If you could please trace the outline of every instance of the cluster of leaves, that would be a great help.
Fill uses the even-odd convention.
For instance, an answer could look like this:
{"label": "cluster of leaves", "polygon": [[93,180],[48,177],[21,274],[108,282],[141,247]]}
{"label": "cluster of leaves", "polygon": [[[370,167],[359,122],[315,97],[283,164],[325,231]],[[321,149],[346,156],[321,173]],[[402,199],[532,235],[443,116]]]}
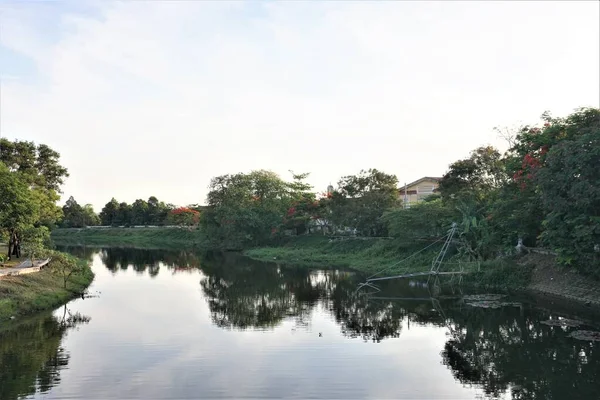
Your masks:
{"label": "cluster of leaves", "polygon": [[382,219],[384,212],[398,204],[397,178],[374,169],[370,169],[353,176],[344,176],[338,183],[338,189],[319,196],[311,190],[311,186],[304,182],[309,174],[293,174],[293,179],[289,182],[282,179],[275,173],[263,170],[216,177],[211,182],[208,197],[208,207],[200,221],[206,235],[216,247],[234,249],[264,244],[281,235],[285,231],[299,235],[308,232],[314,227],[331,232],[334,228],[351,228],[366,236],[382,236],[387,234],[387,228]]}
{"label": "cluster of leaves", "polygon": [[[298,202],[307,196],[310,186],[302,182],[306,175],[294,175],[294,181],[290,183],[283,180],[276,174],[270,171],[259,170],[245,174],[225,175],[216,177],[211,180],[210,189],[207,199],[208,208],[201,219],[201,224],[206,235],[215,247],[235,249],[250,245],[257,245],[268,242],[283,226],[286,217],[293,217],[297,210],[292,208],[293,202]],[[299,223],[295,219],[292,223]]]}
{"label": "cluster of leaves", "polygon": [[79,205],[72,195],[62,208],[63,214],[63,218],[59,224],[61,227],[68,228],[80,228],[88,226],[95,226],[100,225],[100,218],[94,211],[92,204],[87,204],[83,206]]}
{"label": "cluster of leaves", "polygon": [[169,225],[192,226],[198,225],[200,217],[200,212],[196,210],[186,207],[179,207],[170,211],[167,216],[167,222]]}
{"label": "cluster of leaves", "polygon": [[47,228],[53,225],[61,216],[61,209],[55,205],[59,197],[59,189],[64,180],[68,175],[67,170],[59,164],[59,154],[44,144],[37,145],[33,142],[21,141],[11,141],[2,137],[0,141],[0,235],[7,239],[9,244],[9,259],[15,247],[20,253],[21,245],[25,245],[33,254],[47,238]]}
{"label": "cluster of leaves", "polygon": [[388,232],[387,226],[381,218],[386,211],[400,205],[397,186],[398,182],[397,176],[384,173],[376,169],[370,169],[366,171],[362,170],[359,174],[342,177],[338,183],[338,189],[333,192],[329,205],[331,211],[330,218],[335,225],[341,227],[350,227],[355,229],[363,236],[386,236]]}
{"label": "cluster of leaves", "polygon": [[48,254],[52,259],[50,266],[52,273],[61,277],[65,289],[67,289],[67,285],[73,275],[83,274],[85,272],[90,270],[87,267],[89,261],[76,258],[69,254],[61,252],[49,251]]}
{"label": "cluster of leaves", "polygon": [[545,246],[557,252],[562,263],[575,266],[582,271],[600,276],[600,255],[597,250],[600,238],[600,109],[587,108],[578,110],[565,118],[553,118],[547,114],[542,115],[543,123],[541,127],[524,126],[512,140],[512,146],[504,155],[490,147],[475,149],[469,158],[453,163],[441,182],[440,187],[444,206],[455,212],[461,228],[460,246],[463,252],[471,258],[482,260],[492,258],[514,246],[520,237],[527,246]]}
{"label": "cluster of leaves", "polygon": [[175,206],[159,201],[156,197],[152,196],[146,201],[138,198],[132,205],[125,202],[118,202],[114,197],[104,206],[99,215],[101,224],[105,226],[124,226],[147,225],[164,225],[171,210],[175,209]]}

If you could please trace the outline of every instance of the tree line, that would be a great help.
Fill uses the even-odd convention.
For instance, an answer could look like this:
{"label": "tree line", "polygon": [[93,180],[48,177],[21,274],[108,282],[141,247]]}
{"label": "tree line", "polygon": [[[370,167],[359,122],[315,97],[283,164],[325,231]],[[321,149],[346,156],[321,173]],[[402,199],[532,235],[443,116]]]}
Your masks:
{"label": "tree line", "polygon": [[9,242],[10,251],[19,250],[22,242],[37,243],[48,233],[44,229],[51,226],[78,227],[101,224],[115,226],[146,225],[198,225],[210,247],[218,249],[239,249],[273,243],[286,235],[318,232],[332,234],[346,232],[373,237],[390,236],[402,242],[413,242],[442,236],[453,221],[459,224],[458,250],[465,259],[481,261],[512,253],[520,240],[525,247],[542,246],[556,252],[561,263],[600,277],[600,131],[600,109],[583,107],[565,118],[555,118],[545,112],[539,125],[524,126],[506,137],[511,146],[505,153],[489,145],[474,149],[468,157],[453,162],[441,180],[438,193],[408,209],[403,207],[396,176],[372,168],[340,178],[336,186],[324,193],[316,192],[306,181],[308,174],[291,173],[289,180],[264,170],[218,176],[211,180],[205,206],[176,207],[152,197],[129,204],[111,199],[96,216],[90,205],[81,206],[71,197],[62,209],[56,206],[60,186],[69,173],[59,162],[59,155],[47,146],[29,142],[0,140],[0,229]]}
{"label": "tree line", "polygon": [[57,226],[64,228],[80,228],[90,226],[147,226],[180,225],[192,226],[198,224],[201,206],[193,205],[185,207],[177,207],[159,200],[152,195],[147,201],[139,198],[131,204],[119,202],[113,197],[97,215],[90,204],[82,206],[71,196],[62,208],[63,217]]}
{"label": "tree line", "polygon": [[523,126],[512,134],[505,135],[511,147],[503,153],[490,145],[474,149],[468,158],[455,161],[441,179],[438,193],[408,209],[403,207],[398,189],[396,176],[372,169],[341,178],[334,190],[318,194],[304,181],[308,174],[292,174],[292,180],[285,180],[269,170],[214,177],[211,181],[207,201],[208,206],[199,222],[212,246],[218,248],[237,249],[271,243],[285,233],[303,234],[314,228],[330,233],[349,229],[362,236],[391,236],[403,242],[442,237],[452,222],[457,222],[460,232],[456,244],[460,255],[468,260],[484,261],[513,253],[518,242],[522,242],[522,248],[543,246],[557,253],[559,262],[600,278],[600,110],[596,108],[581,108],[565,118],[556,118],[543,113],[541,126]]}

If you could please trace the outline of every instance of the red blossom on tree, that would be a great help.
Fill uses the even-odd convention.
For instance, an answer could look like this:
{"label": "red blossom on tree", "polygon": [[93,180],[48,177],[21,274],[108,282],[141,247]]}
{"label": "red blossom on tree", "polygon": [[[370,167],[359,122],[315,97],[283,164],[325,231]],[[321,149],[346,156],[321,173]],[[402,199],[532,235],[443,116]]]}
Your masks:
{"label": "red blossom on tree", "polygon": [[169,218],[173,223],[181,225],[195,225],[199,223],[200,212],[186,207],[179,207],[171,210],[169,214]]}

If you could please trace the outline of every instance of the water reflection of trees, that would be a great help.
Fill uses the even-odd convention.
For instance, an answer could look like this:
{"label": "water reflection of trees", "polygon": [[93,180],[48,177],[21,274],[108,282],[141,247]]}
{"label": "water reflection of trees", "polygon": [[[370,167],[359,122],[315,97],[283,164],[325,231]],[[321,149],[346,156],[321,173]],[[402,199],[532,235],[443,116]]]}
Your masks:
{"label": "water reflection of trees", "polygon": [[61,346],[61,342],[66,332],[80,324],[88,322],[90,318],[76,314],[69,314],[65,308],[65,314],[59,317],[49,314],[25,321],[13,327],[0,332],[0,399],[16,399],[35,394],[36,392],[45,393],[60,382],[60,371],[68,366],[69,355]]}
{"label": "water reflection of trees", "polygon": [[[568,331],[558,327],[551,327],[539,323],[551,317],[550,312],[528,307],[505,307],[498,309],[485,309],[468,306],[448,293],[440,293],[442,301],[431,301],[428,290],[405,281],[389,282],[377,296],[355,296],[356,282],[351,275],[333,271],[313,272],[303,269],[281,268],[231,256],[203,260],[202,269],[205,277],[201,282],[215,325],[229,329],[270,328],[291,317],[303,322],[315,307],[323,307],[335,317],[344,336],[372,341],[379,341],[400,336],[402,329],[411,325],[446,327],[450,336],[441,354],[443,363],[449,367],[456,379],[465,384],[481,387],[489,398],[495,398],[509,391],[514,399],[534,399],[593,398],[598,395],[596,376],[600,376],[600,350],[593,343],[577,341],[568,337]],[[402,293],[403,299],[385,299],[384,293]]]}
{"label": "water reflection of trees", "polygon": [[[387,337],[399,337],[403,318],[408,316],[416,321],[431,319],[431,302],[427,299],[418,302],[410,301],[400,303],[387,300],[374,300],[361,296],[356,296],[356,281],[352,273],[340,271],[312,271],[300,268],[280,268],[273,264],[267,264],[253,261],[235,254],[226,254],[204,259],[201,268],[205,276],[200,282],[209,306],[213,322],[220,327],[236,329],[246,329],[253,328],[262,329],[275,326],[286,318],[293,318],[302,325],[314,308],[319,305],[327,309],[341,326],[342,333],[349,337],[359,337],[365,340],[379,341]],[[410,296],[422,297],[428,292],[422,288],[410,286],[404,281],[402,290]]]}
{"label": "water reflection of trees", "polygon": [[146,249],[118,248],[102,248],[99,253],[101,260],[107,269],[114,273],[127,270],[131,267],[135,271],[141,274],[147,271],[151,277],[156,277],[160,271],[160,266],[162,265],[174,273],[192,268],[196,268],[200,266],[200,258],[195,252],[180,250],[164,250],[159,251]]}
{"label": "water reflection of trees", "polygon": [[475,384],[482,387],[488,396],[496,397],[510,389],[513,399],[589,399],[598,397],[600,390],[595,377],[600,376],[600,350],[597,343],[580,341],[567,337],[572,328],[553,327],[538,323],[550,317],[547,311],[506,307],[498,310],[488,310],[473,308],[449,311],[449,318],[455,329],[455,336],[447,342],[442,353],[443,361],[452,371],[455,377],[465,384]]}
{"label": "water reflection of trees", "polygon": [[78,258],[86,260],[90,262],[93,261],[93,257],[97,252],[97,248],[92,247],[80,246],[55,246],[58,251],[68,252]]}
{"label": "water reflection of trees", "polygon": [[305,270],[297,269],[282,269],[245,259],[233,254],[226,254],[207,258],[203,262],[202,271],[205,276],[200,282],[209,306],[213,322],[219,327],[240,329],[273,327],[287,317],[292,317],[302,323],[319,300],[332,284],[333,280],[326,274],[312,274]]}
{"label": "water reflection of trees", "polygon": [[[446,327],[450,335],[441,353],[442,361],[462,384],[480,386],[489,398],[495,398],[509,392],[514,399],[529,399],[596,398],[598,394],[596,376],[600,376],[600,357],[597,343],[577,341],[568,337],[569,329],[544,325],[539,322],[549,318],[551,312],[525,307],[505,307],[498,309],[485,309],[470,307],[455,299],[431,302],[428,290],[405,281],[388,282],[381,286],[384,291],[374,296],[356,296],[355,292],[357,283],[352,274],[336,271],[315,272],[304,269],[280,268],[274,264],[259,263],[233,254],[224,254],[199,257],[193,253],[108,249],[101,253],[107,268],[116,271],[132,265],[137,272],[153,266],[164,265],[173,270],[177,268],[199,267],[203,274],[200,284],[208,304],[212,320],[217,326],[227,329],[268,329],[276,326],[286,319],[293,319],[300,325],[308,324],[312,311],[320,307],[332,315],[346,337],[378,342],[390,338],[400,337],[403,329],[413,325]],[[401,293],[404,299],[384,299],[384,293]]]}

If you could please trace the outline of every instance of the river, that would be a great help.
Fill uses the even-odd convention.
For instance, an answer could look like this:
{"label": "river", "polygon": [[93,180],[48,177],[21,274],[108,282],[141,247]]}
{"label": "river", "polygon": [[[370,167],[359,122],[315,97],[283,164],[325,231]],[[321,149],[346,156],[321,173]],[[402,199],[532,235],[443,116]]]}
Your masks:
{"label": "river", "polygon": [[0,399],[78,399],[316,398],[323,399],[385,398],[394,399],[596,399],[600,397],[600,343],[569,337],[574,330],[599,330],[595,314],[582,309],[567,309],[524,298],[464,298],[459,286],[433,293],[419,281],[389,281],[377,294],[354,293],[361,276],[347,271],[312,271],[256,262],[234,254],[202,256],[190,252],[108,248],[71,248],[72,253],[91,260],[96,277],[86,297],[76,299],[56,311],[25,319],[11,329],[0,330]]}

